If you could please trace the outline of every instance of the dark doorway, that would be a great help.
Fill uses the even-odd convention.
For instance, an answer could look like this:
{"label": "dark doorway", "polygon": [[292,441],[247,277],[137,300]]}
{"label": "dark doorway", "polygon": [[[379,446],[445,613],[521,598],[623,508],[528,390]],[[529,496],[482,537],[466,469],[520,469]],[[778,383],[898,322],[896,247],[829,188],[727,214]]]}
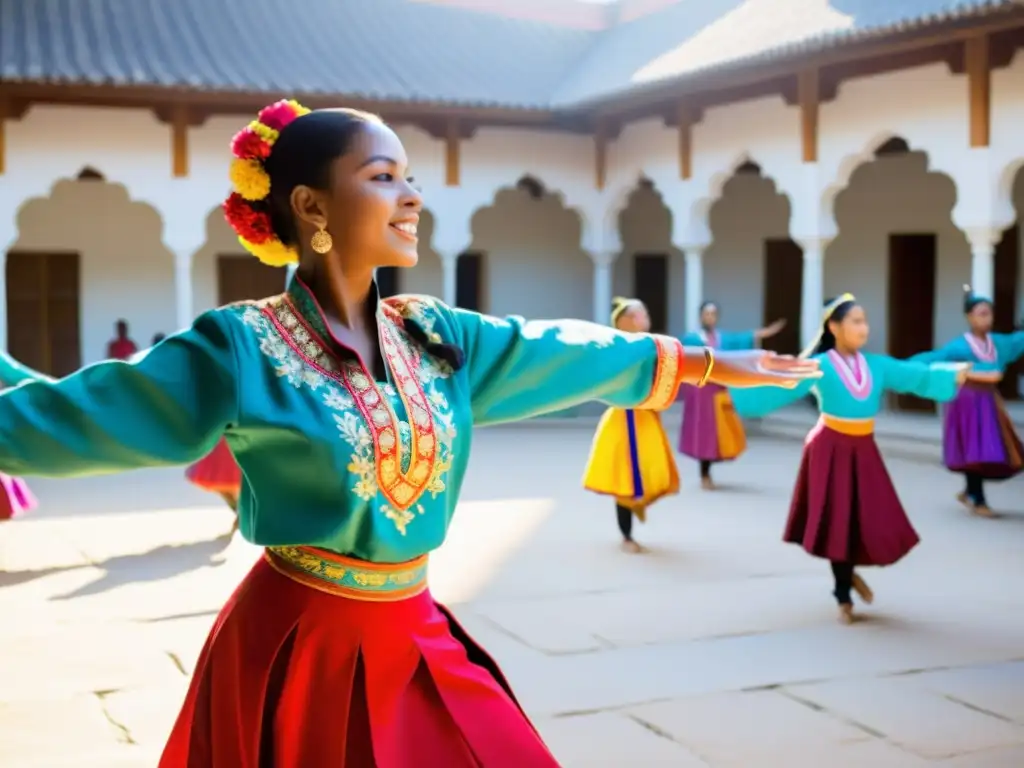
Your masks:
{"label": "dark doorway", "polygon": [[257,300],[282,293],[285,288],[286,272],[284,268],[269,266],[250,256],[244,255],[225,254],[217,257],[218,303],[222,306],[241,301]]}
{"label": "dark doorway", "polygon": [[778,335],[763,340],[763,348],[782,354],[798,354],[800,350],[800,329],[802,302],[803,251],[794,240],[787,239],[767,239],[764,244],[764,287],[763,304],[764,310],[763,323],[767,325],[779,319],[787,320],[785,328]]}
{"label": "dark doorway", "polygon": [[[894,358],[905,358],[933,348],[935,341],[934,323],[937,243],[935,234],[894,234],[889,237],[888,292],[888,351]],[[935,412],[935,402],[908,395],[897,395],[894,403],[899,410],[923,412]]]}
{"label": "dark doorway", "polygon": [[[1019,263],[1020,224],[1016,224],[1005,231],[1001,240],[996,246],[994,258],[994,331],[998,333],[1012,333],[1018,324],[1017,310],[1018,302],[1017,292]],[[1020,400],[1019,379],[1024,372],[1024,358],[1007,367],[999,389],[1004,398],[1008,400]]]}
{"label": "dark doorway", "polygon": [[80,256],[77,252],[9,252],[6,261],[6,279],[8,350],[12,356],[29,367],[50,375],[62,377],[70,374],[81,368],[80,326]]}
{"label": "dark doorway", "polygon": [[458,257],[456,269],[456,306],[473,311],[483,311],[484,254],[477,252],[465,252]]}
{"label": "dark doorway", "polygon": [[[636,254],[634,258],[633,271],[634,297],[646,304],[651,320],[651,331],[655,333],[668,333],[669,270],[667,254]],[[610,312],[610,306],[606,311]]]}

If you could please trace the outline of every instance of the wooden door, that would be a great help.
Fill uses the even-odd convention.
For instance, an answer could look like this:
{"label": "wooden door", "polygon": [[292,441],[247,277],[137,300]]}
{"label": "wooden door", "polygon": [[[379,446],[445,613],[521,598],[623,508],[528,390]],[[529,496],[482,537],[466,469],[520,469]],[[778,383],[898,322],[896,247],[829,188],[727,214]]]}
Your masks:
{"label": "wooden door", "polygon": [[[669,266],[667,254],[635,254],[633,265],[634,296],[645,304],[648,310],[651,322],[651,333],[668,333],[669,279]],[[611,307],[605,309],[610,313]]]}
{"label": "wooden door", "polygon": [[764,245],[764,268],[763,323],[767,325],[779,319],[786,319],[786,327],[778,335],[762,340],[763,348],[783,354],[797,355],[800,350],[800,328],[802,303],[803,251],[797,243],[788,239],[766,239]]}
{"label": "wooden door", "polygon": [[[889,238],[888,291],[888,351],[893,357],[904,358],[933,348],[935,341],[934,323],[937,243],[935,234],[892,234]],[[899,395],[894,398],[896,407],[901,410],[927,412],[935,412],[935,402],[907,395]]]}
{"label": "wooden door", "polygon": [[475,311],[483,311],[483,289],[485,277],[484,272],[485,265],[484,254],[479,252],[465,252],[460,255],[456,262],[456,306],[465,309]]}
{"label": "wooden door", "polygon": [[394,296],[400,293],[400,277],[398,268],[394,267],[381,267],[376,270],[375,278],[377,285],[380,298],[386,298]]}
{"label": "wooden door", "polygon": [[[1018,302],[1017,292],[1019,268],[1019,245],[1021,233],[1019,223],[1006,230],[995,251],[994,262],[994,324],[993,331],[1001,333],[1012,333],[1018,324],[1017,310]],[[1019,379],[1024,372],[1024,360],[1019,360],[1007,368],[999,389],[1006,400],[1020,400]]]}
{"label": "wooden door", "polygon": [[80,255],[73,252],[54,253],[12,252],[7,255],[6,266],[8,345],[9,354],[32,368],[57,377],[68,375],[81,368],[80,326]]}
{"label": "wooden door", "polygon": [[284,268],[267,266],[252,256],[224,254],[217,257],[218,287],[218,302],[221,306],[241,301],[256,300],[279,294],[285,290],[286,272]]}

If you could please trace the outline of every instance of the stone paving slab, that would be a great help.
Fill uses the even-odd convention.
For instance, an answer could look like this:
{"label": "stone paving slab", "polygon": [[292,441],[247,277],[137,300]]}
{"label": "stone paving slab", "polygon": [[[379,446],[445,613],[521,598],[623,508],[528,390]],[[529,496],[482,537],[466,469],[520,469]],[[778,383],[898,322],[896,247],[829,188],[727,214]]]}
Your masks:
{"label": "stone paving slab", "polygon": [[1012,747],[999,748],[966,754],[951,758],[935,764],[941,768],[1019,768],[1024,765],[1024,745],[1017,745]]}
{"label": "stone paving slab", "polygon": [[790,687],[787,691],[795,697],[852,721],[921,756],[934,759],[945,758],[1024,743],[1024,727],[975,710],[926,689],[915,678],[898,678],[829,682],[811,686]]}
{"label": "stone paving slab", "polygon": [[[865,572],[878,597],[862,624],[837,625],[827,565],[779,541],[798,460],[798,445],[754,440],[746,457],[715,469],[724,491],[703,494],[695,485],[696,466],[683,459],[681,496],[661,502],[635,533],[652,551],[640,558],[620,551],[611,502],[580,490],[579,477],[592,434],[584,429],[481,430],[451,538],[431,561],[432,590],[497,659],[564,766],[677,766],[681,768],[1020,768],[1024,741],[1024,596],[1005,585],[1020,583],[1024,528],[1024,477],[994,488],[1011,515],[993,522],[969,517],[952,500],[956,478],[929,465],[892,459],[889,467],[923,543],[897,567]],[[0,762],[3,768],[152,768],[182,699],[186,680],[217,611],[261,552],[257,547],[219,539],[231,517],[216,500],[183,485],[179,469],[63,482],[32,482],[43,506],[30,517],[0,526]],[[55,724],[65,711],[69,728],[54,740]],[[817,695],[805,706],[791,696]]]}
{"label": "stone paving slab", "polygon": [[652,725],[703,758],[711,765],[758,765],[761,757],[791,750],[796,744],[801,748],[828,752],[827,748],[869,740],[872,736],[860,728],[797,702],[775,691],[715,694],[632,708],[628,711],[641,721]]}
{"label": "stone paving slab", "polygon": [[181,707],[189,680],[182,675],[179,680],[165,685],[120,690],[103,697],[103,706],[108,718],[124,730],[129,736],[133,744],[158,750],[165,744]]}
{"label": "stone paving slab", "polygon": [[124,733],[110,722],[105,715],[100,697],[90,694],[75,696],[53,696],[46,699],[22,700],[14,704],[0,703],[0,762],[4,767],[40,764],[52,765],[69,754],[92,751],[108,752],[125,740]]}
{"label": "stone paving slab", "polygon": [[657,733],[623,713],[596,713],[596,714],[539,720],[536,724],[552,752],[565,768],[618,768],[622,766],[641,766],[653,768],[709,768],[709,764],[681,745],[664,735]]}

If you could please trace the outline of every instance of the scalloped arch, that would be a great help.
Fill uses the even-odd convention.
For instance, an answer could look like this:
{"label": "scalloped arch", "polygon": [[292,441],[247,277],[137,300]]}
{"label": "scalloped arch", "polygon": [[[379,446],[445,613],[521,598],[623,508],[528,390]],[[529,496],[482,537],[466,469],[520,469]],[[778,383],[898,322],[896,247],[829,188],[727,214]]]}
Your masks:
{"label": "scalloped arch", "polygon": [[821,200],[821,215],[824,219],[834,221],[834,205],[837,195],[848,187],[853,176],[858,168],[877,159],[876,154],[881,147],[894,139],[900,139],[908,146],[910,152],[920,152],[926,155],[926,172],[946,175],[955,180],[953,174],[935,165],[930,152],[926,149],[915,144],[904,136],[896,132],[885,130],[876,133],[865,143],[860,151],[844,156],[838,167],[836,178],[823,189]]}
{"label": "scalloped arch", "polygon": [[656,194],[661,202],[674,217],[674,213],[666,201],[664,192],[655,180],[641,172],[637,172],[629,182],[623,182],[610,194],[601,219],[602,236],[607,248],[618,252],[622,246],[621,240],[620,217],[627,208],[634,193],[644,185],[649,185]]}
{"label": "scalloped arch", "polygon": [[1014,160],[1007,164],[1000,176],[998,182],[998,193],[997,204],[1004,209],[1004,214],[1008,211],[1011,215],[1016,214],[1016,218],[1024,219],[1024,210],[1016,210],[1013,197],[1013,192],[1019,176],[1024,172],[1024,156]]}
{"label": "scalloped arch", "polygon": [[530,172],[523,172],[515,182],[504,184],[495,188],[487,202],[478,205],[470,211],[470,229],[472,233],[473,221],[481,211],[495,207],[499,197],[503,193],[515,190],[526,182],[542,189],[542,198],[554,198],[562,209],[576,214],[580,224],[580,246],[589,251],[588,245],[593,222],[592,218],[589,214],[585,205],[578,205],[571,201],[565,191],[549,186],[543,179],[541,174]]}

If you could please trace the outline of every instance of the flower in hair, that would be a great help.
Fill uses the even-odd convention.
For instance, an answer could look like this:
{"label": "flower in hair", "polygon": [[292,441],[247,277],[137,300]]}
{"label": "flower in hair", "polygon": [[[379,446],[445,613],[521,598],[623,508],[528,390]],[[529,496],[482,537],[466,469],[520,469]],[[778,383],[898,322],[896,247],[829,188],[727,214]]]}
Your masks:
{"label": "flower in hair", "polygon": [[275,131],[279,131],[299,117],[307,114],[311,111],[293,100],[281,100],[262,109],[258,114],[258,122]]}
{"label": "flower in hair", "polygon": [[232,140],[231,145],[232,154],[238,159],[264,160],[269,156],[272,144],[265,139],[255,130],[250,125],[235,135]]}
{"label": "flower in hair", "polygon": [[279,239],[275,237],[262,244],[253,243],[240,236],[239,241],[242,246],[266,265],[276,267],[286,266],[298,260],[298,253],[295,248],[284,245]]}
{"label": "flower in hair", "polygon": [[254,201],[262,200],[270,194],[271,180],[260,161],[252,159],[238,159],[233,161],[229,170],[229,176],[236,192],[247,200]]}
{"label": "flower in hair", "polygon": [[284,244],[275,233],[269,213],[252,204],[265,200],[271,192],[271,179],[264,166],[283,129],[292,122],[311,111],[293,100],[281,100],[262,109],[256,119],[234,136],[231,142],[231,150],[235,158],[228,171],[234,191],[223,204],[225,218],[238,235],[241,245],[263,262],[272,266],[283,266],[297,261],[299,256],[297,248]]}
{"label": "flower in hair", "polygon": [[250,203],[237,193],[232,193],[222,205],[226,219],[238,235],[246,241],[257,245],[265,243],[275,238],[270,217],[268,213],[254,209]]}

